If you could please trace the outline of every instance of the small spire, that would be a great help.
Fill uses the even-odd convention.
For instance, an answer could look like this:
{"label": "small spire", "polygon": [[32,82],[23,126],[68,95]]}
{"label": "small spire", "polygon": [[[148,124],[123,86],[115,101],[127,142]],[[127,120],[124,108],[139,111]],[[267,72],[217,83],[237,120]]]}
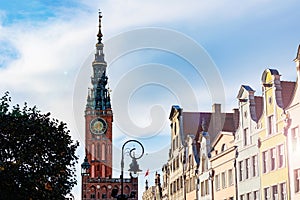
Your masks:
{"label": "small spire", "polygon": [[99,28],[97,36],[98,38],[98,44],[101,44],[103,33],[102,35],[101,28],[101,24],[102,14],[100,10],[99,11]]}

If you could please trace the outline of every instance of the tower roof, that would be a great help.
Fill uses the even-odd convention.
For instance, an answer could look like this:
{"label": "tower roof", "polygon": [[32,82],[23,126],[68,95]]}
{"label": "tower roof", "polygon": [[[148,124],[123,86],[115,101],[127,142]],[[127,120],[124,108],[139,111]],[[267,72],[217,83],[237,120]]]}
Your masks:
{"label": "tower roof", "polygon": [[97,36],[98,38],[98,44],[101,44],[102,43],[102,39],[103,35],[101,31],[101,26],[102,14],[99,10],[99,28]]}

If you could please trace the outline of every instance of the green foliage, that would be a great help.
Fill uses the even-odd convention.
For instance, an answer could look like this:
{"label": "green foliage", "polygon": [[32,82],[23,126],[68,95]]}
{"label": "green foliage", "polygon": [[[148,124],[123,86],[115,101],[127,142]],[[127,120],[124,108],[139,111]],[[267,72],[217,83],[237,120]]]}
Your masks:
{"label": "green foliage", "polygon": [[42,114],[36,107],[28,108],[27,104],[22,108],[18,105],[10,107],[11,99],[8,92],[0,99],[0,192],[0,199],[64,199],[64,197],[72,188],[76,184],[75,173],[75,165],[79,159],[74,155],[79,143],[72,140],[67,129],[66,124],[55,119],[50,119],[50,113]]}

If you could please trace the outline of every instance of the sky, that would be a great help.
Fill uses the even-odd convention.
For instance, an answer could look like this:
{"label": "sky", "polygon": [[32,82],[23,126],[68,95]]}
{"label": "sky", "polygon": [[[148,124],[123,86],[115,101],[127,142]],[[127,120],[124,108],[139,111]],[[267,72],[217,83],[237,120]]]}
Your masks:
{"label": "sky", "polygon": [[[90,88],[91,65],[97,40],[98,24],[98,8],[102,13],[102,28],[105,58],[108,64],[109,85],[112,92],[112,106],[114,114],[114,177],[120,177],[120,147],[127,139],[136,139],[142,142],[146,152],[139,162],[144,172],[150,168],[150,174],[147,178],[150,184],[154,184],[154,175],[167,161],[170,142],[170,131],[168,117],[172,105],[180,105],[184,111],[211,111],[212,103],[222,103],[223,111],[231,112],[237,105],[236,97],[241,84],[248,84],[256,91],[256,95],[261,95],[261,75],[266,68],[275,68],[281,73],[281,80],[296,81],[296,73],[294,60],[300,42],[299,11],[299,2],[295,0],[288,1],[270,0],[257,0],[246,2],[229,0],[217,1],[190,0],[186,1],[168,0],[163,1],[112,0],[108,1],[84,0],[39,0],[8,1],[0,0],[0,95],[4,95],[5,91],[9,91],[14,103],[35,105],[43,112],[51,112],[53,117],[66,122],[74,140],[78,140],[81,145],[77,152],[80,158],[77,173],[78,183],[73,192],[76,198],[80,200],[80,166],[84,157],[84,122],[83,113],[85,106],[88,86]],[[145,178],[143,172],[140,176],[140,194],[144,189]]]}

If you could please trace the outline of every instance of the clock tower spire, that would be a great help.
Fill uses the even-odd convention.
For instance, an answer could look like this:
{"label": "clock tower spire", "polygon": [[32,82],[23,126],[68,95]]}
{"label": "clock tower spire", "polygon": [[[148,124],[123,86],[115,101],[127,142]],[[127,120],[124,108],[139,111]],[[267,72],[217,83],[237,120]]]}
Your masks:
{"label": "clock tower spire", "polygon": [[86,156],[81,166],[82,184],[82,200],[95,199],[111,199],[120,196],[120,188],[124,185],[120,182],[124,183],[125,196],[133,200],[137,200],[138,188],[138,178],[131,176],[128,179],[123,177],[122,182],[120,178],[112,178],[112,132],[113,114],[111,106],[110,92],[108,87],[107,66],[104,56],[102,39],[103,35],[101,31],[101,24],[102,16],[100,11],[99,14],[99,28],[97,36],[97,40],[94,59],[92,63],[92,68],[91,85],[88,91],[87,100],[85,108],[85,154]]}
{"label": "clock tower spire", "polygon": [[89,88],[86,107],[85,112],[85,126],[86,124],[85,133],[85,137],[86,153],[88,161],[90,164],[90,178],[106,178],[112,176],[112,129],[113,115],[111,107],[111,102],[110,97],[109,90],[107,86],[108,78],[106,74],[107,64],[104,59],[103,45],[102,41],[101,22],[102,16],[100,11],[99,13],[99,30],[97,35],[98,41],[96,44],[96,48],[94,61],[92,62],[93,74],[92,72],[91,83],[92,87]]}

